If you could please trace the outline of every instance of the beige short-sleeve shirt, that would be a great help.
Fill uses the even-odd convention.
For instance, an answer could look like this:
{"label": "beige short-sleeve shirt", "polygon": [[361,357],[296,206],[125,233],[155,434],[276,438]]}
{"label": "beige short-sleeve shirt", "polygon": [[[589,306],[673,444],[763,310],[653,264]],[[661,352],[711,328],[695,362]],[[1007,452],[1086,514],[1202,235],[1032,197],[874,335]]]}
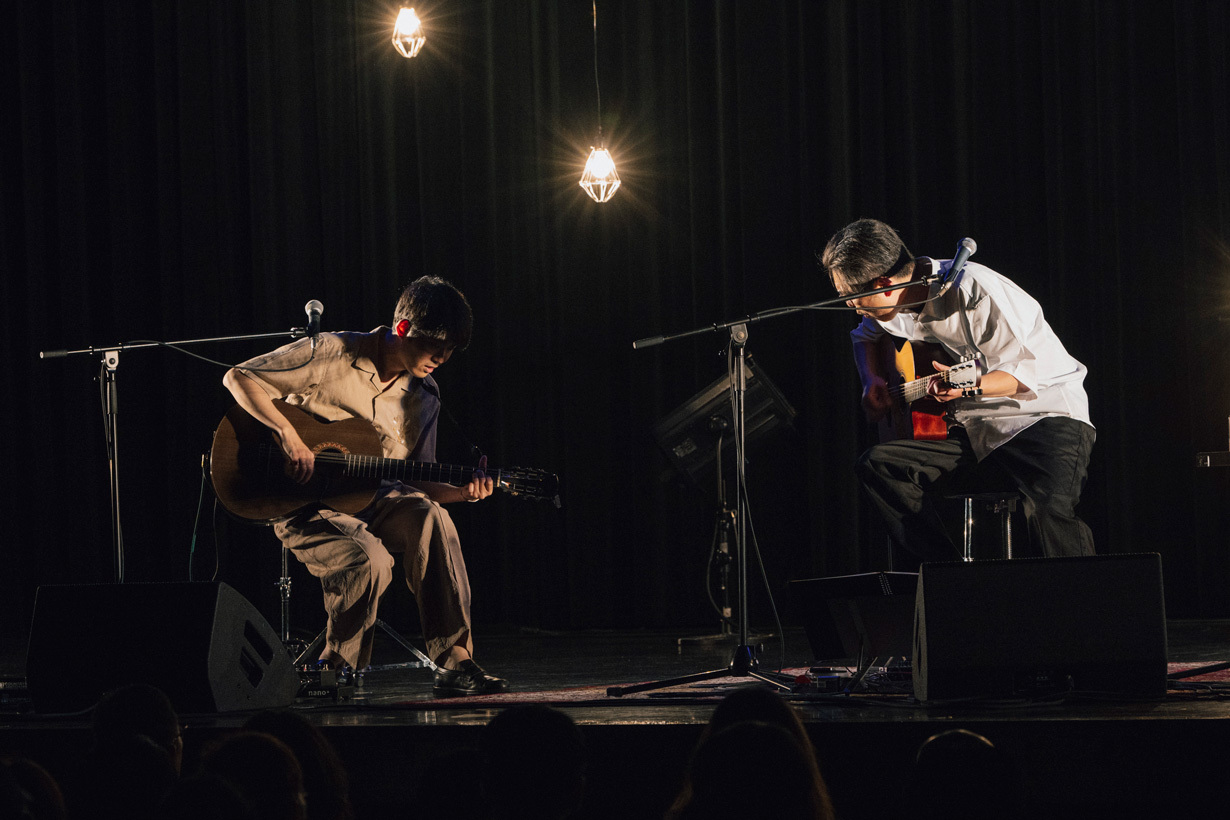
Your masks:
{"label": "beige short-sleeve shirt", "polygon": [[375,361],[380,338],[391,329],[381,326],[370,332],[320,333],[313,356],[309,338],[301,339],[239,365],[239,370],[262,386],[270,398],[282,399],[325,421],[334,421],[352,417],[368,420],[378,432],[385,457],[421,461],[436,461],[436,430],[440,407],[438,387],[431,375],[419,380],[405,372],[386,387],[380,383]]}

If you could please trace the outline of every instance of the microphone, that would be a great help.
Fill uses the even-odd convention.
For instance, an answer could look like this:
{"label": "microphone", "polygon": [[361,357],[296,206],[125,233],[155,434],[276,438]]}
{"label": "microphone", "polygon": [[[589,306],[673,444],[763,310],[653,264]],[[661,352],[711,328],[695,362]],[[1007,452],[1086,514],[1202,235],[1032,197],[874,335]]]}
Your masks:
{"label": "microphone", "polygon": [[956,280],[967,261],[977,250],[977,246],[974,240],[967,237],[962,240],[957,253],[948,269],[939,279],[940,284],[939,295],[944,294]]}
{"label": "microphone", "polygon": [[316,345],[316,338],[320,331],[320,320],[324,309],[322,303],[317,300],[311,300],[305,305],[305,309],[308,319],[308,325],[306,331],[306,335],[311,337],[313,350]]}

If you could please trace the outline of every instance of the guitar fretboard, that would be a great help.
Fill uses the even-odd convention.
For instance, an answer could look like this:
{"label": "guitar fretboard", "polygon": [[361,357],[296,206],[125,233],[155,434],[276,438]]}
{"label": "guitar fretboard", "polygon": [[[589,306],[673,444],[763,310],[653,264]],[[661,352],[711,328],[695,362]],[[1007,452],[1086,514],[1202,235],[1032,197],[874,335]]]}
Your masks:
{"label": "guitar fretboard", "polygon": [[[976,387],[980,378],[976,359],[962,359],[950,369],[937,374],[944,383],[958,387]],[[932,375],[889,387],[889,396],[895,401],[902,401],[907,405],[926,397]]]}
{"label": "guitar fretboard", "polygon": [[891,389],[890,393],[894,399],[902,401],[908,404],[912,403],[926,396],[930,379],[931,378],[918,379],[898,385]]}
{"label": "guitar fretboard", "polygon": [[[353,477],[391,479],[406,481],[426,481],[456,485],[470,482],[476,468],[430,462],[418,462],[374,456],[350,455],[335,453],[320,453],[316,459],[328,463],[343,464],[343,473]],[[498,470],[491,474],[498,484]]]}
{"label": "guitar fretboard", "polygon": [[[316,464],[341,466],[341,475],[359,478],[399,480],[408,482],[425,481],[457,485],[469,482],[477,469],[473,467],[427,462],[411,461],[377,456],[355,455],[326,450],[316,454]],[[268,470],[272,474],[280,471],[284,456],[280,448],[273,444],[262,444],[261,448]],[[486,472],[499,486],[501,478],[499,469]]]}

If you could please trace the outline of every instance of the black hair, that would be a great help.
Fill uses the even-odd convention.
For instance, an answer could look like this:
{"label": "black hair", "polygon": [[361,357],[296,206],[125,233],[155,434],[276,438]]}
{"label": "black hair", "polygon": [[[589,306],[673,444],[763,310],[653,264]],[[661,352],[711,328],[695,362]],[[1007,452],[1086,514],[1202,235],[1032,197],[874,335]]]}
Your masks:
{"label": "black hair", "polygon": [[860,219],[848,225],[832,236],[817,261],[826,271],[835,287],[846,286],[852,289],[859,289],[877,278],[885,276],[893,277],[915,260],[895,230],[885,223],[874,219]]}
{"label": "black hair", "polygon": [[458,350],[464,350],[471,341],[473,329],[473,312],[465,296],[452,284],[437,276],[422,276],[409,284],[402,290],[394,312],[394,324],[404,320],[410,322],[410,331],[406,335],[438,339],[456,345]]}

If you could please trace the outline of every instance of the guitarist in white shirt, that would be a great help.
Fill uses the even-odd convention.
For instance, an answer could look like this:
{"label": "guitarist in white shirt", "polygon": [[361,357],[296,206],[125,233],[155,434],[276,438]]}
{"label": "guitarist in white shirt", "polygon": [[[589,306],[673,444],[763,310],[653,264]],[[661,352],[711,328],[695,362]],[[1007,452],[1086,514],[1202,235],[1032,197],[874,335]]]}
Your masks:
{"label": "guitarist in white shirt", "polygon": [[[433,688],[437,697],[496,693],[507,689],[506,681],[488,674],[472,660],[469,579],[456,530],[443,504],[484,499],[494,491],[493,480],[479,471],[462,486],[428,482],[387,482],[368,507],[354,516],[317,504],[276,523],[275,530],[285,547],[322,582],[328,621],[320,664],[333,668],[364,669],[370,662],[379,599],[392,579],[393,552],[403,552],[406,581],[416,598],[429,657],[438,665]],[[301,484],[311,480],[316,457],[272,400],[280,398],[326,422],[355,417],[373,423],[385,457],[435,462],[436,426],[441,401],[432,373],[469,342],[473,327],[472,310],[462,293],[439,277],[422,277],[405,288],[394,311],[394,325],[363,333],[324,333],[299,340],[228,371],[223,382],[240,406],[272,431],[287,460],[289,474]]]}
{"label": "guitarist in white shirt", "polygon": [[[900,440],[873,445],[860,457],[856,474],[897,544],[926,560],[953,560],[960,557],[932,503],[932,495],[957,486],[1014,487],[1020,491],[1032,554],[1050,557],[1094,554],[1093,534],[1075,512],[1086,478],[1089,457],[1095,438],[1083,382],[1087,369],[1069,354],[1044,317],[1040,304],[1013,282],[985,266],[969,263],[950,281],[943,281],[952,262],[912,256],[895,231],[883,222],[864,218],[848,225],[830,239],[819,259],[837,290],[863,318],[852,334],[856,366],[863,384],[863,407],[873,422],[892,409],[887,380],[875,348],[885,334],[908,341],[938,344],[955,360],[976,358],[982,371],[976,387],[956,387],[945,380],[947,366],[937,361],[926,393],[945,406],[949,437],[938,441]],[[902,285],[879,294],[864,293],[896,284]]]}

